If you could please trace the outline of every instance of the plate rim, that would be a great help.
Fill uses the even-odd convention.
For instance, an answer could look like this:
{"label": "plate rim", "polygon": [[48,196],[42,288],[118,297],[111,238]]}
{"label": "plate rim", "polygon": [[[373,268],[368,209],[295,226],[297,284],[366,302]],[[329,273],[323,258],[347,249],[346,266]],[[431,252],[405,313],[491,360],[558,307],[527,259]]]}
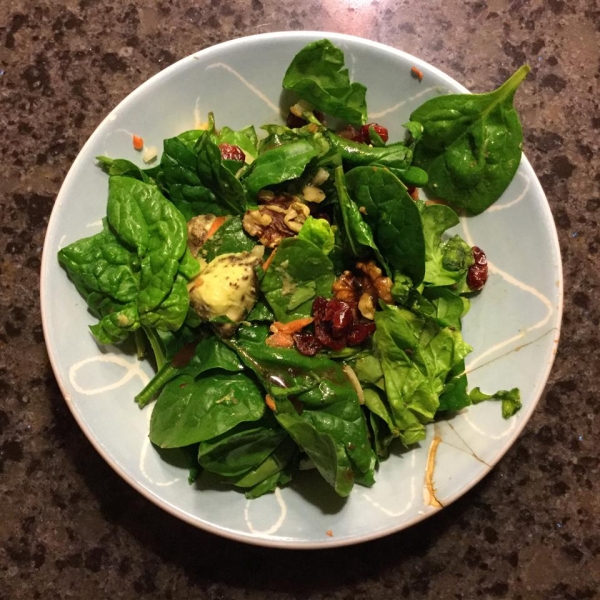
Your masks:
{"label": "plate rim", "polygon": [[[55,257],[55,250],[48,247],[49,233],[56,227],[61,209],[62,199],[84,160],[83,155],[98,133],[111,118],[112,113],[131,103],[159,80],[180,69],[186,64],[200,56],[204,57],[225,48],[232,48],[256,41],[289,39],[311,41],[317,38],[327,38],[334,42],[345,42],[356,43],[393,54],[436,74],[453,88],[463,93],[471,93],[468,89],[429,62],[386,44],[358,36],[325,31],[304,30],[298,31],[272,32],[243,36],[204,48],[181,59],[149,78],[131,92],[110,110],[90,135],[72,163],[56,197],[45,232],[40,271],[40,306],[45,346],[52,369],[62,395],[77,424],[94,448],[112,469],[130,486],[154,504],[171,515],[199,529],[232,540],[258,546],[292,550],[315,550],[354,545],[381,538],[409,528],[437,513],[442,509],[427,511],[397,525],[370,533],[348,538],[331,538],[321,541],[295,541],[240,532],[199,519],[162,498],[129,475],[93,435],[71,401],[67,400],[70,395],[59,370],[56,351],[49,343],[49,320],[46,297],[46,280],[50,275],[50,266]],[[507,439],[503,448],[487,467],[443,502],[445,508],[470,491],[493,469],[512,447],[529,421],[545,390],[556,355],[561,333],[564,299],[564,285],[561,250],[555,222],[547,198],[536,174],[524,153],[520,161],[532,174],[533,192],[541,196],[543,210],[548,220],[550,241],[556,251],[557,298],[556,325],[553,350],[540,379],[540,383],[533,393],[533,400],[520,422]]]}

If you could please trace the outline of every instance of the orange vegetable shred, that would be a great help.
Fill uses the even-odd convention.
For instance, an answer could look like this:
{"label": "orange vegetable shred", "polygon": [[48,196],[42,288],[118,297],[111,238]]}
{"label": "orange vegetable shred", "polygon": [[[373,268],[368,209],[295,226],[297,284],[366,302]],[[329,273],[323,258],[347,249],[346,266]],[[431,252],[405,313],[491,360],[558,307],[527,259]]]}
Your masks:
{"label": "orange vegetable shred", "polygon": [[205,241],[207,240],[216,233],[219,228],[223,225],[227,218],[225,217],[216,217],[212,223],[208,231],[206,236]]}
{"label": "orange vegetable shred", "polygon": [[263,270],[267,270],[275,256],[277,249],[274,249],[263,265]]}
{"label": "orange vegetable shred", "polygon": [[423,73],[415,66],[414,65],[411,69],[411,74],[420,81],[422,81],[423,77]]}
{"label": "orange vegetable shred", "polygon": [[333,532],[332,530],[328,530],[325,532],[328,537],[333,537]]}
{"label": "orange vegetable shred", "polygon": [[274,400],[268,393],[265,397],[265,402],[268,407],[273,411],[275,412],[276,410],[276,405]]}
{"label": "orange vegetable shred", "polygon": [[133,142],[133,146],[136,151],[140,151],[143,150],[144,144],[143,138],[140,137],[134,134],[132,138]]}

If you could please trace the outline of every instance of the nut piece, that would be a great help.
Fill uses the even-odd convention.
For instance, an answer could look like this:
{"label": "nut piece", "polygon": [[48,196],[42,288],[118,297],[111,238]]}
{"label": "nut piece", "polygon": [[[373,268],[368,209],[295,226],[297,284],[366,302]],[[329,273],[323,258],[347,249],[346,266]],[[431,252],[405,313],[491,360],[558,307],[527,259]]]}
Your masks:
{"label": "nut piece", "polygon": [[243,219],[243,227],[248,234],[259,239],[260,243],[269,248],[275,248],[285,238],[295,236],[300,230],[310,213],[309,207],[294,196],[287,194],[275,196],[270,192],[263,190],[257,196],[260,203],[258,209],[247,211]]}
{"label": "nut piece", "polygon": [[319,203],[323,201],[326,197],[324,192],[318,187],[314,185],[307,184],[303,187],[302,192],[303,197],[305,201],[315,203]]}
{"label": "nut piece", "polygon": [[359,272],[344,271],[340,277],[333,283],[332,290],[335,298],[346,302],[358,304],[358,309],[363,316],[370,320],[374,320],[377,303],[379,299],[390,305],[394,303],[391,293],[391,279],[382,275],[381,269],[372,261],[356,263],[356,267]]}
{"label": "nut piece", "polygon": [[366,263],[358,262],[356,265],[357,269],[361,270],[369,278],[376,290],[378,297],[387,304],[393,304],[393,299],[391,293],[392,280],[388,277],[382,276],[382,270],[376,265],[374,261],[369,261]]}
{"label": "nut piece", "polygon": [[188,247],[191,253],[195,258],[198,254],[200,249],[206,240],[208,233],[216,218],[216,216],[211,214],[194,216],[187,224],[188,236]]}

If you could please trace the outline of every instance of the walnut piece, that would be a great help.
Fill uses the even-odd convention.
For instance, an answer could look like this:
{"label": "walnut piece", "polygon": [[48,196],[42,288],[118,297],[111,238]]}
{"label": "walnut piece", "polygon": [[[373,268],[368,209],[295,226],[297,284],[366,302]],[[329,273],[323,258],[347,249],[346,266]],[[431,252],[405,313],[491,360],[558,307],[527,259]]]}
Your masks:
{"label": "walnut piece", "polygon": [[287,194],[275,196],[272,192],[263,190],[257,195],[259,202],[258,209],[247,211],[243,219],[243,227],[248,234],[259,239],[260,243],[269,248],[276,248],[283,239],[295,236],[300,230],[310,213],[309,207],[294,196]]}
{"label": "walnut piece", "polygon": [[391,279],[382,275],[381,269],[372,261],[356,263],[357,274],[347,270],[334,282],[332,289],[335,299],[357,304],[360,312],[367,319],[374,320],[378,299],[382,300],[389,305],[394,303],[391,294]]}

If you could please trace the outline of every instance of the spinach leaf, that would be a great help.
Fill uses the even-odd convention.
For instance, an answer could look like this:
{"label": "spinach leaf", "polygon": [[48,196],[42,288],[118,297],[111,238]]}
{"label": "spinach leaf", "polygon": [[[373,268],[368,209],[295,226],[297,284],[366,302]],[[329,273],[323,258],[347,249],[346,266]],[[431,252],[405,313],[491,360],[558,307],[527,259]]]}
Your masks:
{"label": "spinach leaf", "polygon": [[521,159],[523,136],[518,114],[513,106],[513,98],[518,87],[530,70],[528,66],[523,66],[495,91],[484,94],[458,94],[437,97],[429,100],[412,113],[410,119],[421,123],[424,129],[422,137],[415,150],[414,164],[426,170],[429,176],[429,187],[434,197],[442,199],[473,214],[481,213],[501,196],[516,172]]}
{"label": "spinach leaf", "polygon": [[58,254],[59,262],[66,270],[78,290],[86,299],[93,291],[118,303],[124,304],[136,302],[139,284],[139,273],[140,265],[137,256],[121,244],[105,220],[103,224],[103,231],[93,236],[81,239],[60,250]]}
{"label": "spinach leaf", "polygon": [[101,168],[108,174],[112,176],[121,176],[130,177],[148,183],[152,183],[151,177],[148,175],[147,171],[153,172],[155,169],[145,170],[141,169],[136,165],[130,161],[125,159],[113,159],[106,156],[98,156],[96,158],[100,164]]}
{"label": "spinach leaf", "polygon": [[422,223],[418,208],[408,194],[404,185],[392,174],[386,170],[378,167],[358,167],[346,173],[346,181],[350,195],[354,198],[358,205],[364,207],[366,221],[373,231],[375,240],[379,247],[385,248],[386,259],[394,269],[410,277],[416,286],[422,282],[425,272],[425,243]]}
{"label": "spinach leaf", "polygon": [[251,163],[258,155],[258,140],[256,132],[253,126],[250,126],[238,131],[235,131],[226,126],[221,129],[217,135],[212,136],[213,142],[218,145],[224,143],[235,145],[242,149],[246,157],[246,162]]}
{"label": "spinach leaf", "polygon": [[283,483],[289,481],[290,477],[283,477],[283,471],[286,469],[297,452],[296,444],[287,436],[265,460],[257,466],[249,471],[236,477],[229,477],[224,480],[238,487],[247,488],[252,488],[251,494],[246,493],[247,497],[256,497],[273,490],[279,482]]}
{"label": "spinach leaf", "polygon": [[183,324],[187,315],[189,304],[189,297],[187,287],[187,283],[184,277],[178,275],[166,297],[158,306],[151,310],[140,314],[140,321],[142,325],[165,331],[177,331]]}
{"label": "spinach leaf", "polygon": [[335,236],[330,224],[326,219],[309,217],[306,220],[298,234],[298,238],[306,240],[313,243],[322,250],[324,254],[328,254],[333,250],[335,243]]}
{"label": "spinach leaf", "polygon": [[240,423],[248,421],[256,421],[264,415],[264,403],[261,391],[251,378],[242,373],[211,373],[210,375],[197,380],[189,375],[181,375],[167,383],[159,397],[152,413],[150,424],[150,438],[153,443],[162,448],[180,447],[212,439],[228,431]]}
{"label": "spinach leaf", "polygon": [[204,132],[197,130],[193,130],[164,141],[164,149],[161,161],[161,183],[168,192],[171,200],[188,220],[199,214],[214,214],[220,217],[228,213],[228,209],[219,202],[214,193],[203,184],[198,174],[196,153],[193,148]]}
{"label": "spinach leaf", "polygon": [[445,231],[459,223],[459,218],[453,210],[445,205],[435,204],[427,206],[423,203],[419,203],[425,244],[425,270],[424,281],[426,285],[437,286],[446,286],[458,283],[465,278],[469,267],[473,264],[472,250],[460,236],[455,236],[449,240],[442,240],[442,236]]}
{"label": "spinach leaf", "polygon": [[293,59],[285,74],[283,81],[283,88],[297,92],[300,97],[310,103],[323,112],[352,123],[364,124],[367,120],[366,87],[359,83],[350,83],[348,71],[344,64],[344,56],[342,51],[334,46],[329,40],[324,39],[308,44]]}
{"label": "spinach leaf", "polygon": [[259,299],[254,306],[248,315],[246,316],[245,320],[251,322],[257,322],[264,321],[273,322],[275,318],[273,311],[269,307],[263,299]]}
{"label": "spinach leaf", "polygon": [[302,175],[309,161],[318,154],[319,150],[313,144],[306,140],[300,139],[273,148],[261,154],[253,163],[251,172],[245,179],[245,183],[250,193],[255,194],[260,190],[268,186],[299,177]]}
{"label": "spinach leaf", "polygon": [[465,308],[469,301],[451,290],[443,287],[426,287],[423,291],[422,296],[415,292],[415,294],[418,298],[411,308],[414,311],[432,318],[440,325],[444,327],[450,327],[460,331],[462,326],[461,319],[465,312]]}
{"label": "spinach leaf", "polygon": [[502,403],[502,414],[503,418],[507,419],[516,414],[522,406],[520,396],[520,392],[518,388],[514,388],[510,390],[502,390],[492,394],[485,394],[477,387],[472,390],[469,394],[470,401],[474,404],[487,400],[500,400]]}
{"label": "spinach leaf", "polygon": [[194,278],[198,274],[200,270],[200,266],[198,262],[191,253],[187,246],[186,249],[182,257],[179,262],[179,268],[178,273],[182,276],[189,281]]}
{"label": "spinach leaf", "polygon": [[197,170],[199,178],[203,185],[213,192],[223,208],[227,210],[228,214],[243,215],[246,209],[246,199],[244,189],[238,180],[222,163],[221,152],[217,145],[212,142],[209,135],[203,135],[199,139],[194,148],[197,158]]}
{"label": "spinach leaf", "polygon": [[[109,178],[109,196],[107,210],[108,221],[122,241],[135,249],[140,260],[140,284],[137,301],[138,310],[141,314],[152,311],[161,303],[170,291],[179,268],[179,260],[186,249],[187,237],[186,224],[181,214],[155,187],[133,179],[119,176]],[[184,313],[179,326],[185,317]],[[187,304],[183,313],[187,312]]]}
{"label": "spinach leaf", "polygon": [[296,238],[287,238],[282,241],[272,262],[265,274],[261,284],[261,289],[264,294],[278,321],[285,323],[303,317],[311,316],[313,298],[318,296],[331,297],[331,290],[335,277],[332,263],[322,251],[314,244],[304,239]]}
{"label": "spinach leaf", "polygon": [[188,364],[184,369],[185,374],[191,375],[195,378],[208,371],[214,369],[218,369],[231,372],[241,372],[244,368],[236,353],[232,350],[216,335],[209,335],[198,342],[193,356]]}
{"label": "spinach leaf", "polygon": [[210,262],[219,255],[230,253],[237,253],[251,250],[257,244],[251,237],[247,235],[243,227],[242,217],[236,216],[232,216],[225,221],[209,239],[205,242],[200,251],[200,256],[208,262]]}
{"label": "spinach leaf", "polygon": [[341,155],[342,159],[347,165],[354,166],[362,166],[375,165],[383,167],[405,170],[410,167],[413,155],[412,150],[402,143],[391,144],[384,147],[374,147],[364,144],[352,141],[337,135],[332,132],[327,131],[325,135],[333,148]]}
{"label": "spinach leaf", "polygon": [[340,365],[325,357],[306,357],[291,349],[277,349],[261,344],[231,340],[230,342],[246,366],[254,371],[276,403],[275,417],[297,444],[306,452],[324,478],[344,497],[350,492],[354,479],[353,467],[357,469],[357,475],[372,474],[375,459],[369,444],[364,418],[353,386]]}
{"label": "spinach leaf", "polygon": [[284,469],[265,479],[250,489],[245,492],[246,499],[255,499],[267,493],[273,492],[278,487],[282,487],[292,480],[289,469],[285,468]]}
{"label": "spinach leaf", "polygon": [[464,372],[465,367],[464,361],[456,366],[453,370],[456,374],[453,376],[449,375],[443,390],[439,398],[440,402],[438,412],[456,412],[472,404],[472,402],[467,391],[468,382],[466,374]]}
{"label": "spinach leaf", "polygon": [[131,331],[135,331],[141,324],[137,304],[140,276],[140,263],[138,257],[123,245],[104,220],[104,231],[91,237],[79,240],[60,250],[58,254],[58,260],[65,269],[79,292],[84,298],[92,314],[101,320],[90,328],[94,336],[101,344],[117,343],[126,339]]}
{"label": "spinach leaf", "polygon": [[421,439],[425,436],[424,424],[432,420],[439,405],[438,395],[442,392],[447,376],[456,365],[460,363],[471,350],[470,346],[464,342],[459,332],[439,327],[432,319],[422,318],[407,310],[385,305],[382,312],[376,312],[375,321],[377,327],[374,337],[377,354],[381,360],[385,382],[385,389],[395,422],[400,430],[404,443],[408,445]]}
{"label": "spinach leaf", "polygon": [[357,205],[350,197],[347,190],[342,167],[335,168],[335,184],[338,198],[339,210],[341,214],[345,234],[344,238],[348,250],[354,257],[363,257],[368,251],[372,250],[380,264],[388,270],[387,263],[381,254],[373,238],[373,234],[370,227],[364,220]]}
{"label": "spinach leaf", "polygon": [[276,422],[273,424],[265,423],[258,427],[247,424],[240,425],[216,438],[202,442],[199,447],[198,458],[199,463],[204,469],[224,476],[233,477],[241,475],[260,465],[279,445],[287,436],[286,432],[278,426]]}

